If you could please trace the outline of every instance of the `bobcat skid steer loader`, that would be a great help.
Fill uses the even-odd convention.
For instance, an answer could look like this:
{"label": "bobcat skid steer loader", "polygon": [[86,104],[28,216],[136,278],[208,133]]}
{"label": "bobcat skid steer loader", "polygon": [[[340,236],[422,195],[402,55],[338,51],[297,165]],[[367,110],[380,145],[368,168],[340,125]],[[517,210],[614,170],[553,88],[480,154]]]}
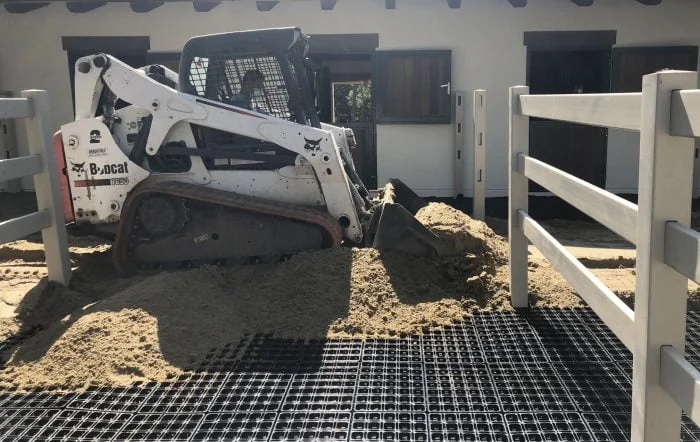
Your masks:
{"label": "bobcat skid steer loader", "polygon": [[356,173],[349,151],[354,147],[353,131],[319,122],[306,62],[309,40],[298,28],[280,28],[197,36],[185,42],[178,74],[158,64],[135,69],[107,54],[96,54],[78,59],[75,71],[75,121],[62,126],[53,139],[61,172],[65,219],[75,228],[114,239],[113,256],[116,269],[125,274],[139,268],[164,267],[256,259],[267,262],[305,250],[342,245],[374,247],[424,255],[449,255],[447,247],[413,216],[425,203],[400,180],[391,180],[383,189],[368,191]]}

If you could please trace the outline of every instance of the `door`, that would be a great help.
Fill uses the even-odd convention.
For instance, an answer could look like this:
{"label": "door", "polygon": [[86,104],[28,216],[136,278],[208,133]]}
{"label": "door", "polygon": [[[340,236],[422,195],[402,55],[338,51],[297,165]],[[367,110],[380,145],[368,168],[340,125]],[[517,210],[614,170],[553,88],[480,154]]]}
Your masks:
{"label": "door", "polygon": [[311,62],[316,66],[315,85],[319,117],[322,122],[352,129],[355,135],[357,146],[350,151],[358,174],[367,188],[377,188],[376,140],[371,77],[372,69],[370,54],[340,54],[318,54],[310,56]]}
{"label": "door", "polygon": [[[614,48],[612,59],[612,75],[611,82],[612,92],[621,93],[642,92],[642,76],[666,69],[696,71],[698,60],[698,46],[675,46],[673,47],[636,47]],[[627,131],[611,131],[610,144],[616,153],[611,155],[609,186],[615,188],[627,188],[636,189],[638,184],[638,176],[637,169],[639,158],[639,133]],[[693,197],[697,197],[700,186],[700,168],[695,159]],[[700,145],[696,141],[696,148]]]}
{"label": "door", "polygon": [[[607,156],[607,129],[603,128],[536,118],[530,118],[530,152],[531,156],[595,185],[604,188]],[[554,94],[605,93],[610,91],[610,50],[602,49],[588,49],[584,50],[529,50],[528,55],[528,82],[531,94]],[[529,191],[542,192],[548,191],[530,180]]]}
{"label": "door", "polygon": [[376,163],[376,148],[374,140],[374,127],[371,90],[371,83],[369,79],[354,81],[332,82],[332,120],[334,125],[350,128],[354,131],[357,147],[351,151],[353,161],[358,173],[367,188],[377,188]]}
{"label": "door", "polygon": [[665,69],[697,71],[698,65],[698,46],[677,46],[675,47],[640,47],[618,48],[613,49],[612,70],[612,92],[642,92],[642,76]]}

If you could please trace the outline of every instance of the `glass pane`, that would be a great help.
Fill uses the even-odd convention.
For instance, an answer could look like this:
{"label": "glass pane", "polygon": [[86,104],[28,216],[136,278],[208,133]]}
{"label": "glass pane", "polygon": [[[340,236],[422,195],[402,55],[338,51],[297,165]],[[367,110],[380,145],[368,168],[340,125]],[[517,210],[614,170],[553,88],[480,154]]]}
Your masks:
{"label": "glass pane", "polygon": [[372,122],[371,105],[371,85],[368,80],[367,82],[339,82],[333,83],[333,108],[334,114],[333,119],[335,123]]}

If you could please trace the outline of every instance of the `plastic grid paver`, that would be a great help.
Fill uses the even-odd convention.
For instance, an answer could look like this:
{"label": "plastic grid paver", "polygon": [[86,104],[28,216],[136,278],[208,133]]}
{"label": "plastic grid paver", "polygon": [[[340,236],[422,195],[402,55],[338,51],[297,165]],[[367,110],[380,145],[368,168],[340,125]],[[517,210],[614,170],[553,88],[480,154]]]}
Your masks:
{"label": "plastic grid paver", "polygon": [[141,387],[119,388],[111,388],[99,387],[89,389],[85,392],[76,395],[67,403],[66,408],[100,411],[127,412],[135,412],[152,393],[151,389]]}
{"label": "plastic grid paver", "polygon": [[429,441],[427,417],[424,413],[368,412],[355,412],[352,417],[350,436],[350,441],[359,440],[365,441],[370,440],[415,441]]}
{"label": "plastic grid paver", "polygon": [[[301,440],[570,441],[628,441],[631,422],[631,354],[589,309],[533,309],[519,312],[488,312],[464,319],[440,331],[426,331],[421,335],[397,339],[289,341],[258,334],[209,352],[203,364],[190,373],[158,383],[153,382],[126,388],[91,388],[82,393],[60,394],[54,391],[0,392],[0,437],[4,440],[251,440],[269,441]],[[692,311],[688,318],[687,348],[689,357],[700,356],[700,315]],[[681,431],[681,441],[700,441],[700,428],[684,416]]]}
{"label": "plastic grid paver", "polygon": [[533,441],[594,441],[581,415],[573,412],[565,413],[549,413],[542,412],[538,413],[506,413],[505,420],[512,441],[518,442]]}
{"label": "plastic grid paver", "polygon": [[278,414],[273,412],[265,412],[263,413],[210,413],[203,416],[200,424],[190,440],[197,441],[224,440],[227,441],[239,440],[254,441],[268,441]]}
{"label": "plastic grid paver", "polygon": [[241,413],[268,412],[280,410],[290,382],[292,378],[292,374],[268,372],[233,372],[228,377],[217,394],[209,404],[208,412],[234,412]]}
{"label": "plastic grid paver", "polygon": [[509,434],[505,422],[504,415],[500,413],[428,413],[430,441],[480,441],[484,440],[501,441],[510,441]]}
{"label": "plastic grid paver", "polygon": [[596,340],[601,344],[595,348],[601,349],[609,355],[612,361],[628,361],[630,364],[632,360],[632,354],[616,336],[592,310],[588,309],[577,309],[573,312],[580,318],[580,323],[588,328],[592,341]]}
{"label": "plastic grid paver", "polygon": [[270,437],[270,441],[305,440],[347,441],[349,436],[351,417],[351,412],[325,412],[294,412],[290,413],[286,412],[280,413],[277,419],[272,433]]}
{"label": "plastic grid paver", "polygon": [[369,340],[364,343],[363,353],[357,380],[353,410],[359,412],[424,412],[426,408],[423,356],[419,339],[413,338],[398,340]]}
{"label": "plastic grid paver", "polygon": [[127,424],[118,430],[114,436],[114,440],[143,441],[160,441],[164,440],[175,441],[189,441],[195,434],[196,430],[203,418],[203,414],[135,414]]}
{"label": "plastic grid paver", "polygon": [[0,393],[0,409],[14,408],[33,409],[38,409],[63,408],[70,402],[75,395],[73,394],[59,394],[46,391],[37,390],[32,392],[24,392],[20,393],[12,392],[4,392]]}
{"label": "plastic grid paver", "polygon": [[558,376],[563,382],[578,408],[580,412],[593,411],[612,413],[626,413],[631,411],[631,384],[624,373],[614,365],[597,365],[582,363],[576,366],[554,365]]}
{"label": "plastic grid paver", "polygon": [[576,405],[570,394],[568,389],[560,379],[556,370],[546,364],[512,364],[507,366],[490,367],[490,371],[494,380],[496,394],[501,404],[503,412],[519,413],[545,411],[560,412],[577,411]]}
{"label": "plastic grid paver", "polygon": [[204,357],[198,368],[202,371],[212,372],[217,371],[229,371],[234,368],[248,345],[251,337],[245,334],[237,344],[230,343],[219,349],[211,349]]}
{"label": "plastic grid paver", "polygon": [[692,311],[688,313],[686,325],[686,349],[685,356],[694,366],[700,366],[700,317],[699,312]]}
{"label": "plastic grid paver", "polygon": [[616,442],[624,442],[630,440],[631,421],[631,413],[625,413],[614,414],[604,413],[592,413],[586,412],[581,414],[583,419],[595,441]]}
{"label": "plastic grid paver", "polygon": [[32,435],[40,440],[58,440],[67,441],[90,440],[110,440],[115,437],[119,430],[123,428],[132,419],[133,415],[129,413],[120,413],[85,410],[79,410],[65,409],[59,413],[39,431]]}
{"label": "plastic grid paver", "polygon": [[282,411],[351,411],[355,392],[355,381],[346,379],[337,379],[336,381],[314,380],[307,378],[302,379],[295,379],[288,389],[281,408]]}
{"label": "plastic grid paver", "polygon": [[681,441],[696,441],[700,440],[700,428],[694,423],[684,414],[682,418],[681,431]]}
{"label": "plastic grid paver", "polygon": [[2,427],[0,434],[0,440],[7,441],[30,440],[46,427],[61,411],[60,409],[43,409],[39,408],[33,409],[18,409],[0,409],[0,420]]}

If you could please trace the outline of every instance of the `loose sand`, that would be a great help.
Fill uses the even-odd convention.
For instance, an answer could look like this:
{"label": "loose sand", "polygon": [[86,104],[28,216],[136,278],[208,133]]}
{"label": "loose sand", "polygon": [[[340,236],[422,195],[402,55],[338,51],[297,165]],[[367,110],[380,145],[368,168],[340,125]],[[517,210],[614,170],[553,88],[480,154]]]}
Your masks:
{"label": "loose sand", "polygon": [[[25,283],[33,288],[27,294],[25,285],[0,300],[19,315],[0,323],[0,336],[39,327],[36,334],[2,356],[6,367],[0,371],[0,388],[24,390],[41,386],[76,391],[91,385],[126,386],[135,382],[160,381],[196,368],[210,351],[238,341],[243,334],[261,332],[289,338],[394,338],[442,327],[480,310],[509,310],[507,242],[489,227],[444,204],[431,203],[417,214],[417,218],[460,252],[457,256],[429,259],[367,249],[338,248],[302,253],[282,263],[202,268],[120,278],[113,273],[109,260],[109,245],[90,239],[73,239],[71,252],[76,272],[69,289],[37,281],[44,271],[41,245],[26,240],[0,247],[0,282],[7,287]],[[573,307],[585,305],[566,282],[543,258],[532,256],[529,271],[532,305]],[[622,261],[619,268],[593,269],[606,282],[611,280],[623,299],[633,303],[633,262]],[[697,287],[691,289],[691,300],[697,299]],[[38,272],[25,274],[25,267]]]}
{"label": "loose sand", "polygon": [[[266,332],[282,337],[310,339],[325,338],[392,338],[445,326],[477,310],[509,308],[505,286],[494,279],[497,267],[506,263],[505,242],[485,225],[443,204],[430,204],[417,217],[461,252],[457,256],[429,259],[370,249],[338,248],[302,253],[282,263],[224,267],[207,267],[140,277],[135,280],[103,282],[100,286],[114,284],[131,285],[120,291],[92,289],[84,277],[66,289],[48,284],[40,289],[33,304],[19,315],[24,325],[42,327],[40,331],[6,356],[6,368],[0,372],[0,387],[21,389],[39,386],[82,388],[91,384],[126,385],[136,381],[160,380],[196,367],[210,349],[238,341],[245,332]],[[104,251],[94,249],[92,258],[105,259]]]}

